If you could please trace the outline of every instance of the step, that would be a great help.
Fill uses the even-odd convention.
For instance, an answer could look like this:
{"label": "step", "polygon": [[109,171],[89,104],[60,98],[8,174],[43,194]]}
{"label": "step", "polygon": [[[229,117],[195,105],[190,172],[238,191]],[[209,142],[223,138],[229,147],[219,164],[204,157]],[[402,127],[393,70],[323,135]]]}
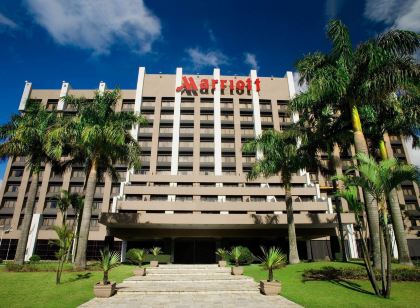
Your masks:
{"label": "step", "polygon": [[205,269],[209,268],[211,269],[218,268],[218,265],[216,264],[159,264],[158,268],[164,268],[189,269],[189,268],[194,269],[196,268],[201,269]]}
{"label": "step", "polygon": [[204,294],[241,293],[259,293],[258,285],[254,282],[244,282],[240,281],[234,282],[231,281],[223,283],[217,282],[205,282],[201,283],[193,282],[166,282],[144,281],[144,283],[122,283],[117,285],[118,294],[176,294],[174,293],[191,294],[195,293]]}
{"label": "step", "polygon": [[224,274],[218,275],[206,275],[201,273],[197,273],[193,275],[155,275],[137,276],[133,276],[128,278],[123,281],[126,282],[149,281],[233,281],[239,280],[242,281],[247,281],[245,280],[253,281],[253,279],[249,277],[241,275],[228,275]]}
{"label": "step", "polygon": [[223,268],[203,269],[187,268],[187,269],[165,268],[147,268],[146,271],[147,275],[152,275],[156,274],[160,275],[164,274],[169,275],[178,275],[199,274],[213,275],[226,274],[230,274],[231,270],[230,268]]}

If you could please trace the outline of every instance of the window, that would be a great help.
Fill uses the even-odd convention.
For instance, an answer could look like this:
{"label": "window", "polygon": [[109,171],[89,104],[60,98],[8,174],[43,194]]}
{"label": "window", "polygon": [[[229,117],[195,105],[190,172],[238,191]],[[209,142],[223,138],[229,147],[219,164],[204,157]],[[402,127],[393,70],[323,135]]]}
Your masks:
{"label": "window", "polygon": [[92,209],[95,210],[100,210],[102,207],[102,201],[93,201],[92,205]]}
{"label": "window", "polygon": [[218,202],[218,196],[201,196],[200,201],[207,202]]}
{"label": "window", "polygon": [[76,169],[72,170],[72,177],[77,178],[83,178],[85,177],[85,173],[83,169]]}
{"label": "window", "polygon": [[47,104],[46,109],[50,111],[55,110],[57,110],[58,103],[58,99],[49,99],[47,102]]}
{"label": "window", "polygon": [[103,194],[104,190],[104,186],[100,185],[97,185],[95,190],[95,194]]}
{"label": "window", "polygon": [[19,188],[19,187],[20,186],[11,184],[9,185],[8,186],[7,191],[10,192],[18,192]]}
{"label": "window", "polygon": [[44,216],[43,218],[42,225],[42,229],[52,229],[52,228],[54,225],[56,217],[48,216]]}
{"label": "window", "polygon": [[60,192],[61,186],[62,185],[50,185],[49,188],[48,192],[51,193],[56,193]]}
{"label": "window", "polygon": [[92,218],[90,222],[90,230],[95,230],[99,229],[99,222],[98,218]]}
{"label": "window", "polygon": [[7,227],[11,226],[12,218],[14,216],[0,216],[0,226],[5,226],[2,228],[9,228]]}
{"label": "window", "polygon": [[16,203],[16,200],[5,199],[3,202],[3,206],[1,207],[6,208],[14,208]]}
{"label": "window", "polygon": [[57,200],[50,200],[46,202],[46,207],[52,209],[56,209],[57,207]]}
{"label": "window", "polygon": [[24,171],[22,170],[24,169],[15,169],[12,171],[12,175],[10,176],[15,177],[20,177],[22,176]]}
{"label": "window", "polygon": [[123,100],[122,105],[122,111],[134,111],[135,101],[133,100]]}
{"label": "window", "polygon": [[82,193],[83,191],[83,185],[71,185],[69,189],[70,193]]}
{"label": "window", "polygon": [[151,201],[166,201],[168,200],[168,196],[166,195],[151,195],[150,198]]}

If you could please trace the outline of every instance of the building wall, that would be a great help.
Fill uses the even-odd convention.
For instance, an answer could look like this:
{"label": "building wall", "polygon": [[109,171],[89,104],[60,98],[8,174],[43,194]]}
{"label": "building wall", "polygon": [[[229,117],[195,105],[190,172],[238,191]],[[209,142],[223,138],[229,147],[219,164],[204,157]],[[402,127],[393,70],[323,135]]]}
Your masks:
{"label": "building wall", "polygon": [[[119,214],[136,218],[135,227],[140,229],[149,223],[175,230],[190,225],[192,229],[209,229],[208,233],[200,231],[200,236],[216,236],[221,229],[261,228],[264,224],[273,229],[282,229],[286,228],[284,193],[279,176],[247,182],[246,174],[258,154],[246,155],[241,152],[242,145],[265,129],[285,130],[297,115],[287,114],[287,103],[294,94],[291,73],[283,77],[259,77],[262,91],[222,91],[219,84],[215,90],[207,93],[186,91],[180,93],[175,90],[180,84],[183,69],[178,69],[176,74],[146,74],[144,68],[140,68],[136,90],[121,90],[121,97],[116,107],[117,111],[134,111],[140,113],[149,120],[145,127],[133,127],[132,131],[142,148],[142,169],[135,173],[124,165],[116,165],[121,179],[115,183],[107,176],[98,181],[89,239],[92,244],[103,241],[106,234],[106,225],[99,223],[101,212],[103,222],[119,229],[114,233],[126,241],[137,232],[124,230],[124,226],[132,223]],[[331,186],[317,171],[303,171],[293,176],[292,192],[299,240],[319,239],[332,234],[336,225],[330,197]],[[35,251],[39,252],[47,240],[56,237],[50,226],[61,223],[61,217],[51,200],[63,189],[72,192],[81,192],[85,178],[83,166],[74,166],[61,175],[52,173],[50,165],[45,165],[41,175],[35,213],[43,215]],[[0,194],[0,224],[12,229],[4,235],[4,239],[18,239],[20,235],[20,225],[30,183],[30,175],[23,158],[9,158]],[[67,82],[58,90],[36,90],[27,82],[19,109],[23,110],[27,98],[38,100],[48,108],[61,110],[67,113],[75,113],[59,99],[67,94],[92,99],[95,90],[73,90]],[[418,239],[418,187],[406,182],[399,192],[400,202],[406,204],[407,233],[412,240]],[[406,149],[400,137],[392,136],[386,140],[389,153],[406,160]],[[342,160],[338,168],[340,173],[353,164],[354,149],[337,149],[334,154]],[[198,86],[202,79],[218,79],[221,72],[216,69],[213,75],[202,75],[192,76]],[[220,79],[245,80],[250,76],[222,76]],[[353,215],[346,212],[343,216],[344,223],[354,223]],[[170,236],[157,228],[152,234]],[[74,216],[70,210],[68,217],[70,221]],[[101,83],[98,88],[103,91],[105,84]],[[249,74],[256,78],[256,71]]]}

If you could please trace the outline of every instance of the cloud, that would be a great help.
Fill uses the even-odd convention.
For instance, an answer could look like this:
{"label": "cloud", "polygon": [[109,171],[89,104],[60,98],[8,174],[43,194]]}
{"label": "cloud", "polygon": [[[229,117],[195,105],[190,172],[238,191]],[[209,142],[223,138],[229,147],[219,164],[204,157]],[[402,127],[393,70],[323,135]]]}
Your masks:
{"label": "cloud", "polygon": [[368,19],[374,22],[382,22],[390,28],[395,28],[420,32],[420,0],[409,0],[405,1],[397,0],[367,0],[365,5],[364,16]]}
{"label": "cloud", "polygon": [[196,69],[204,67],[208,67],[208,66],[217,68],[218,67],[223,64],[227,64],[228,63],[228,59],[222,52],[215,50],[211,51],[211,50],[206,52],[201,50],[198,48],[190,48],[186,50],[186,51],[189,56],[194,68]]}
{"label": "cloud", "polygon": [[6,27],[12,29],[17,29],[18,27],[18,25],[13,21],[7,17],[0,13],[0,27]]}
{"label": "cloud", "polygon": [[326,0],[325,7],[325,13],[328,19],[335,18],[337,17],[341,10],[344,2],[344,0]]}
{"label": "cloud", "polygon": [[108,54],[113,45],[122,43],[128,46],[132,51],[142,53],[151,51],[153,42],[160,37],[161,31],[160,20],[147,8],[142,0],[126,0],[122,1],[116,0],[71,0],[26,0],[27,6],[38,24],[45,28],[46,30],[58,44],[74,46],[84,49],[92,50],[94,54]]}
{"label": "cloud", "polygon": [[259,68],[256,58],[256,55],[251,53],[246,52],[245,54],[244,52],[245,62],[245,63],[251,66],[251,68],[258,70]]}

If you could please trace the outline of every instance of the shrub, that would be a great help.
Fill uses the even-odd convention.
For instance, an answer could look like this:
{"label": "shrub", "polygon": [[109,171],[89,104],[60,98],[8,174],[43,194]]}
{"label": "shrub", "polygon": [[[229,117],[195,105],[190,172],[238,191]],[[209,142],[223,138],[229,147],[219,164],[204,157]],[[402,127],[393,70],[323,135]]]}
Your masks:
{"label": "shrub", "polygon": [[[368,277],[365,268],[362,267],[358,268],[344,268],[324,267],[320,269],[313,269],[305,270],[302,276],[304,280],[340,280],[344,279],[359,280],[364,280],[368,279]],[[392,269],[392,280],[397,281],[420,281],[420,269],[418,268],[406,267],[408,268],[402,268]],[[376,276],[379,280],[381,278],[381,274],[378,269],[375,273]]]}
{"label": "shrub", "polygon": [[133,263],[139,265],[137,266],[141,266],[145,256],[145,250],[143,249],[133,248],[127,251],[126,258]]}
{"label": "shrub", "polygon": [[3,259],[1,257],[0,259],[0,264],[4,263],[3,262]]}
{"label": "shrub", "polygon": [[[240,251],[239,262],[240,265],[248,265],[255,261],[255,258],[251,251],[246,247],[242,246],[237,246]],[[230,257],[230,261],[234,263],[235,263],[235,259],[231,256]]]}
{"label": "shrub", "polygon": [[229,251],[227,251],[227,250],[223,248],[218,248],[220,249],[217,249],[215,254],[221,259],[219,260],[228,261],[229,261]]}
{"label": "shrub", "polygon": [[36,263],[40,261],[41,259],[39,255],[38,255],[35,254],[31,256],[29,260],[31,263]]}

